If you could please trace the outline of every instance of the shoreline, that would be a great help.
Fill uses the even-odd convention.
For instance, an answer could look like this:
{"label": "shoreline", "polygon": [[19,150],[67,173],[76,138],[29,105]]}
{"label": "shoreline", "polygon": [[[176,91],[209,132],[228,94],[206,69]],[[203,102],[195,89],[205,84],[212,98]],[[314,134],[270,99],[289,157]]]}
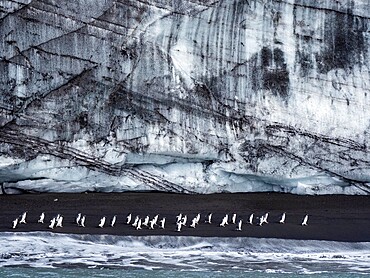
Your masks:
{"label": "shoreline", "polygon": [[[58,233],[79,234],[97,234],[141,236],[148,235],[193,236],[208,237],[246,237],[309,240],[322,240],[352,242],[370,242],[370,196],[350,195],[296,195],[285,193],[221,193],[205,195],[193,195],[159,192],[125,192],[123,193],[45,193],[14,195],[0,195],[0,232],[10,232],[49,231]],[[154,230],[147,229],[137,230],[130,225],[126,225],[126,217],[130,212],[134,218],[138,214],[142,219],[148,215],[152,219],[157,213],[160,219],[166,217],[165,230],[156,225]],[[176,231],[176,217],[179,213],[186,214],[188,218],[187,226],[182,228],[180,233]],[[55,217],[58,213],[64,216],[62,228],[49,229],[48,226],[51,218]],[[12,229],[12,221],[27,210],[27,224],[19,224],[16,229]],[[74,222],[78,212],[86,215],[86,227],[80,227]],[[237,213],[237,221],[243,219],[242,231],[236,231],[237,224],[230,224],[232,213]],[[259,227],[257,218],[265,214],[269,213],[268,223]],[[202,218],[196,228],[189,227],[191,221],[199,212]],[[225,214],[229,215],[229,224],[224,227],[219,226]],[[108,217],[104,228],[98,228],[99,221],[102,216]],[[206,214],[213,212],[212,224],[205,224]],[[37,223],[40,213],[45,211],[45,224]],[[308,225],[302,227],[301,223],[305,214],[309,215]],[[285,224],[278,223],[283,212],[287,212]],[[255,216],[253,226],[247,223],[252,212]],[[111,220],[114,215],[118,216],[114,227],[109,226]]]}

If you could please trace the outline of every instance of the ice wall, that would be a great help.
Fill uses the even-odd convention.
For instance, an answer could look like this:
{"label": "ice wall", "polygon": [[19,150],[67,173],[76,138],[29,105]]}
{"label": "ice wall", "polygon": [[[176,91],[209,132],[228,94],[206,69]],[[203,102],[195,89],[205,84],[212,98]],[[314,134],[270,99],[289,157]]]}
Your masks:
{"label": "ice wall", "polygon": [[281,191],[302,194],[338,193],[347,194],[370,194],[370,166],[369,143],[370,119],[370,76],[369,71],[370,1],[257,0],[223,1],[191,0],[183,1],[143,0],[139,1],[87,0],[82,1],[22,0],[0,2],[0,180],[6,190],[45,191],[97,191],[158,190],[178,192],[263,191]]}

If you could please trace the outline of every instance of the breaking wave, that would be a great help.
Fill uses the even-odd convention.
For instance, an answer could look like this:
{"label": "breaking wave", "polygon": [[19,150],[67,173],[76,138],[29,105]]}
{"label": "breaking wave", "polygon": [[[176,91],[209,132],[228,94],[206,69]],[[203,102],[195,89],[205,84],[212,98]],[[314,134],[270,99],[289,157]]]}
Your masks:
{"label": "breaking wave", "polygon": [[252,238],[215,238],[164,236],[144,236],[138,237],[130,236],[92,235],[61,234],[45,232],[11,233],[4,232],[0,234],[1,253],[0,258],[0,267],[12,267],[70,269],[80,268],[87,269],[110,269],[176,271],[193,271],[198,272],[211,271],[234,272],[232,271],[275,273],[353,273],[365,274],[370,272],[370,242],[353,243],[325,241]]}

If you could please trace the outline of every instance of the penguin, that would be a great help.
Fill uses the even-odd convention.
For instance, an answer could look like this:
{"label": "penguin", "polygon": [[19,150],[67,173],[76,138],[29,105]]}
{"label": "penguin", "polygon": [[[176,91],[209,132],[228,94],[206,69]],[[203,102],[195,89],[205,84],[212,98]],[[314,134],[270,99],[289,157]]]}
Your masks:
{"label": "penguin", "polygon": [[242,220],[239,220],[238,225],[236,230],[238,231],[242,231]]}
{"label": "penguin", "polygon": [[142,225],[146,226],[146,228],[149,224],[150,217],[148,216],[147,215],[144,219],[144,222],[143,220]]}
{"label": "penguin", "polygon": [[106,217],[105,216],[101,218],[98,226],[101,228],[103,228],[104,225],[106,220]]}
{"label": "penguin", "polygon": [[209,213],[207,217],[207,220],[204,222],[207,223],[211,224],[212,222],[211,223],[213,213]]}
{"label": "penguin", "polygon": [[82,213],[78,213],[75,221],[78,226],[80,226],[81,214]]}
{"label": "penguin", "polygon": [[303,226],[307,226],[308,225],[307,221],[308,223],[308,214],[306,214],[303,220],[301,225]]}
{"label": "penguin", "polygon": [[190,227],[195,228],[196,226],[197,218],[193,218],[192,221],[191,225],[190,226]]}
{"label": "penguin", "polygon": [[63,217],[64,216],[59,215],[59,217],[57,219],[56,223],[56,227],[62,227]]}
{"label": "penguin", "polygon": [[180,214],[176,216],[176,223],[180,222],[182,219],[182,213],[180,213]]}
{"label": "penguin", "polygon": [[26,221],[27,211],[23,213],[19,222],[19,224],[26,224]]}
{"label": "penguin", "polygon": [[199,212],[195,218],[196,220],[196,224],[200,224],[199,223],[201,217],[201,215]]}
{"label": "penguin", "polygon": [[56,221],[58,221],[61,215],[59,214],[57,214],[56,219]]}
{"label": "penguin", "polygon": [[85,216],[84,214],[81,218],[80,222],[80,226],[83,227],[85,227],[86,214]]}
{"label": "penguin", "polygon": [[54,229],[54,227],[56,223],[56,218],[55,217],[51,219],[50,224],[48,227],[51,229]]}
{"label": "penguin", "polygon": [[39,218],[38,223],[44,223],[45,215],[45,214],[46,213],[42,212]]}
{"label": "penguin", "polygon": [[115,226],[117,216],[115,215],[114,215],[111,221],[111,222],[110,226],[113,227],[114,227],[114,224]]}
{"label": "penguin", "polygon": [[226,214],[223,218],[221,223],[220,224],[221,227],[225,227],[225,225],[228,225],[228,215]]}
{"label": "penguin", "polygon": [[187,215],[184,215],[182,219],[181,224],[184,226],[186,226],[187,220]]}
{"label": "penguin", "polygon": [[141,224],[142,226],[142,222],[140,218],[137,223],[136,230],[141,230],[142,229]]}
{"label": "penguin", "polygon": [[12,227],[14,230],[17,226],[19,221],[19,218],[16,218],[16,219],[12,221]]}
{"label": "penguin", "polygon": [[248,223],[252,225],[253,225],[253,220],[254,214],[252,213],[249,218],[249,222]]}
{"label": "penguin", "polygon": [[157,215],[159,214],[155,215],[154,219],[153,217],[154,225],[157,225],[157,223],[159,215]]}
{"label": "penguin", "polygon": [[236,218],[237,216],[235,212],[232,216],[232,223],[235,224],[236,224]]}
{"label": "penguin", "polygon": [[262,226],[265,221],[264,220],[264,216],[262,216],[260,217],[259,226]]}
{"label": "penguin", "polygon": [[279,222],[280,224],[284,224],[285,223],[286,213],[284,212],[281,217],[280,221]]}
{"label": "penguin", "polygon": [[166,219],[164,216],[164,219],[163,217],[161,221],[160,219],[160,224],[162,229],[165,229],[165,225]]}
{"label": "penguin", "polygon": [[155,222],[154,219],[153,219],[149,221],[149,229],[154,229]]}
{"label": "penguin", "polygon": [[139,220],[139,216],[136,216],[134,222],[133,221],[132,226],[136,228]]}
{"label": "penguin", "polygon": [[181,221],[177,223],[177,232],[181,232],[182,222]]}
{"label": "penguin", "polygon": [[130,224],[132,218],[132,214],[130,213],[126,218],[126,224]]}

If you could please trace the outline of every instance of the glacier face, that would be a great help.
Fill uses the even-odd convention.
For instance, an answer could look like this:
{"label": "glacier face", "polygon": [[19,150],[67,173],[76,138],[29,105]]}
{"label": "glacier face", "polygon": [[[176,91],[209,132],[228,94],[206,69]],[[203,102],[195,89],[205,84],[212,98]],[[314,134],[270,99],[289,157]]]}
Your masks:
{"label": "glacier face", "polygon": [[2,1],[0,8],[0,87],[0,180],[5,191],[97,191],[154,190],[207,193],[217,192],[280,191],[301,194],[370,194],[370,157],[369,153],[370,107],[370,4],[368,0],[324,1],[302,0],[197,0],[85,1],[21,0],[17,1]]}

